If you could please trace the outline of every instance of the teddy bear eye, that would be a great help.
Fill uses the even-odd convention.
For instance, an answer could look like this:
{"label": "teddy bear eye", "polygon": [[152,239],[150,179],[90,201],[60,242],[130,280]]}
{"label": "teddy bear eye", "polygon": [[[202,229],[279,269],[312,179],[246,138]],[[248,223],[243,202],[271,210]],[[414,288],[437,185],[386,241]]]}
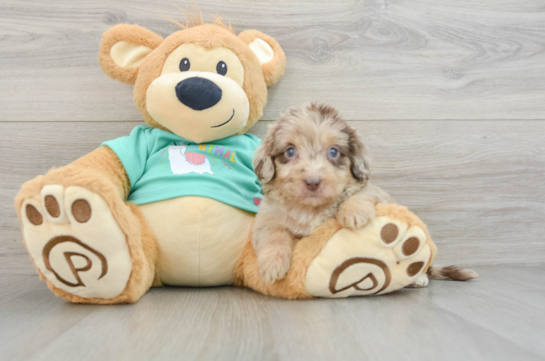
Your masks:
{"label": "teddy bear eye", "polygon": [[189,59],[185,58],[183,58],[180,62],[179,67],[180,71],[188,71],[190,68],[190,63]]}
{"label": "teddy bear eye", "polygon": [[223,61],[221,61],[217,63],[216,69],[217,73],[221,75],[225,75],[227,72],[227,66],[225,62]]}

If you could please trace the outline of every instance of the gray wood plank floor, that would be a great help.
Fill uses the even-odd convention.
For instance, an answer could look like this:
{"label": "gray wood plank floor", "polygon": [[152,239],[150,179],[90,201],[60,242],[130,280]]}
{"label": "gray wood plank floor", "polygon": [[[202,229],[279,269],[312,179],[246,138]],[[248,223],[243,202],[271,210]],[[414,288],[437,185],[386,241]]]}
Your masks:
{"label": "gray wood plank floor", "polygon": [[545,265],[523,266],[477,266],[482,278],[469,283],[433,281],[427,289],[405,289],[386,296],[337,300],[288,301],[263,296],[252,291],[227,287],[204,289],[180,288],[154,288],[135,305],[107,306],[74,305],[54,297],[37,277],[25,275],[0,275],[0,360],[90,360],[105,359],[128,360],[174,359],[193,360],[495,360],[545,360],[545,287],[542,281]]}

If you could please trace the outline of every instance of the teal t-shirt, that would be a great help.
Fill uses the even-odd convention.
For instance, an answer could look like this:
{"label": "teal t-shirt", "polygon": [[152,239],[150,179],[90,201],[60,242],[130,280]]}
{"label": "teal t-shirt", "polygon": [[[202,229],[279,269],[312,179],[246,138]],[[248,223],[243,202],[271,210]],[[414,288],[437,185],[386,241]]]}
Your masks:
{"label": "teal t-shirt", "polygon": [[194,144],[170,132],[141,125],[134,128],[130,135],[102,143],[114,151],[121,161],[129,177],[131,189],[128,200],[138,204],[145,204],[183,196],[200,196],[214,199],[232,206],[251,212],[256,213],[262,196],[260,184],[253,170],[252,161],[255,150],[261,141],[258,137],[248,134],[229,137],[203,144]]}

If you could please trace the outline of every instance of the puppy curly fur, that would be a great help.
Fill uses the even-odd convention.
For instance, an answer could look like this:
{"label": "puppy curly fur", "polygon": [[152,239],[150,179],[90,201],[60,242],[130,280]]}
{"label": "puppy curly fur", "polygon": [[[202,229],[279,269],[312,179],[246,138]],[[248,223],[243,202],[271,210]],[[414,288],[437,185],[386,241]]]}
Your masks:
{"label": "puppy curly fur", "polygon": [[257,151],[254,160],[254,169],[263,185],[264,197],[254,223],[252,243],[256,252],[260,276],[268,283],[284,278],[290,267],[293,246],[296,241],[311,234],[315,229],[330,219],[336,218],[342,227],[359,228],[365,226],[369,220],[375,217],[375,204],[380,203],[393,203],[393,199],[383,190],[368,182],[370,174],[368,160],[365,147],[354,129],[347,124],[333,107],[311,103],[300,108],[291,108],[272,125]]}

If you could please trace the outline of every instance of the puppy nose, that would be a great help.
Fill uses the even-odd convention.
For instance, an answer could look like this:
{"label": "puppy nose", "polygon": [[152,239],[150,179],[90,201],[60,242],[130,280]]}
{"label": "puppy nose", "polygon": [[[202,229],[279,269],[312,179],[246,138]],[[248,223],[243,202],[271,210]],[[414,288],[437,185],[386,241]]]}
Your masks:
{"label": "puppy nose", "polygon": [[196,110],[203,110],[211,107],[217,104],[221,100],[222,94],[222,89],[212,81],[201,77],[192,77],[181,81],[175,86],[176,95],[179,101],[190,108]]}
{"label": "puppy nose", "polygon": [[306,178],[305,181],[306,188],[312,191],[314,191],[318,189],[321,183],[321,179],[319,178]]}

